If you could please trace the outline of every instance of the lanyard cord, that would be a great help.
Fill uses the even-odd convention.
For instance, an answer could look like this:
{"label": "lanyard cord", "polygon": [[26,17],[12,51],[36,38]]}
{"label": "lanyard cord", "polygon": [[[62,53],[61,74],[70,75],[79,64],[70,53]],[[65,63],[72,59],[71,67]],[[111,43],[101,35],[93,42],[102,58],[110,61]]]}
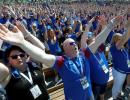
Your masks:
{"label": "lanyard cord", "polygon": [[102,58],[100,53],[98,52],[97,51],[97,55],[94,55],[99,64],[102,65],[104,64],[104,62]]}
{"label": "lanyard cord", "polygon": [[27,66],[28,77],[29,76],[28,78],[24,73],[20,72],[20,75],[24,77],[29,83],[33,84],[33,82],[30,70]]}
{"label": "lanyard cord", "polygon": [[[78,57],[78,62],[74,62],[73,60],[73,62],[76,66],[76,67],[81,75],[81,77],[85,76],[85,73],[83,69],[85,67],[83,65],[85,64],[82,64],[79,56]],[[84,61],[83,63],[85,63]],[[81,71],[80,69],[81,67]],[[78,65],[78,63],[79,63],[79,64]]]}

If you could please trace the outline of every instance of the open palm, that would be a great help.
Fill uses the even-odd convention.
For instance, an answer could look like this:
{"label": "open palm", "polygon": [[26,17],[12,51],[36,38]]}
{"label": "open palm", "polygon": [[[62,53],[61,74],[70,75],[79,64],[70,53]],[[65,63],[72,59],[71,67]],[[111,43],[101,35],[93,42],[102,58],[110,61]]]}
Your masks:
{"label": "open palm", "polygon": [[16,44],[20,44],[24,39],[23,35],[19,29],[15,26],[13,27],[13,31],[7,30],[9,29],[4,26],[5,25],[0,24],[0,38],[5,41],[14,45]]}
{"label": "open palm", "polygon": [[19,30],[23,33],[24,37],[25,37],[29,34],[30,34],[28,30],[26,28],[20,21],[16,21],[16,25]]}

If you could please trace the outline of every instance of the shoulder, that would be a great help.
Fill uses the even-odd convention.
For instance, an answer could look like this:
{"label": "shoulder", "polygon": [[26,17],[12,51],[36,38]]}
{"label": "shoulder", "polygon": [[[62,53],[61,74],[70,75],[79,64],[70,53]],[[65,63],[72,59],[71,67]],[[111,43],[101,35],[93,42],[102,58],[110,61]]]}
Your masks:
{"label": "shoulder", "polygon": [[59,68],[63,66],[66,60],[65,61],[66,57],[64,56],[56,56],[56,61],[54,65],[55,67]]}
{"label": "shoulder", "polygon": [[29,62],[27,63],[30,69],[36,70],[41,69],[40,65],[36,64],[38,63],[33,62]]}

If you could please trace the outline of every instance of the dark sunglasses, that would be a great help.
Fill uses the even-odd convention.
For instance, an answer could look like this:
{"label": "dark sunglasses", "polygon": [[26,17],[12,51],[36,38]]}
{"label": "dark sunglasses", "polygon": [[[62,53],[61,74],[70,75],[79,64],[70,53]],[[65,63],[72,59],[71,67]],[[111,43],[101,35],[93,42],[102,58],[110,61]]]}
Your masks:
{"label": "dark sunglasses", "polygon": [[72,45],[76,45],[76,43],[75,42],[71,42],[68,44]]}
{"label": "dark sunglasses", "polygon": [[18,57],[18,56],[22,58],[25,57],[25,54],[18,54],[20,55],[15,55],[9,56],[13,59],[17,59]]}

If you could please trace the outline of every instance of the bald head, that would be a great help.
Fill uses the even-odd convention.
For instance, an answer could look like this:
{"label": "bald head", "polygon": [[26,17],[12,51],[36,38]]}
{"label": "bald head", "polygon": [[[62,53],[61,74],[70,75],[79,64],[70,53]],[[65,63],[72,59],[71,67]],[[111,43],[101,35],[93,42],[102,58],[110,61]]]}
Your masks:
{"label": "bald head", "polygon": [[70,38],[66,39],[63,43],[63,48],[66,55],[71,58],[76,57],[78,53],[78,47],[74,40]]}
{"label": "bald head", "polygon": [[68,47],[70,42],[75,42],[73,39],[70,38],[66,39],[63,43],[63,48],[66,48],[67,45]]}

